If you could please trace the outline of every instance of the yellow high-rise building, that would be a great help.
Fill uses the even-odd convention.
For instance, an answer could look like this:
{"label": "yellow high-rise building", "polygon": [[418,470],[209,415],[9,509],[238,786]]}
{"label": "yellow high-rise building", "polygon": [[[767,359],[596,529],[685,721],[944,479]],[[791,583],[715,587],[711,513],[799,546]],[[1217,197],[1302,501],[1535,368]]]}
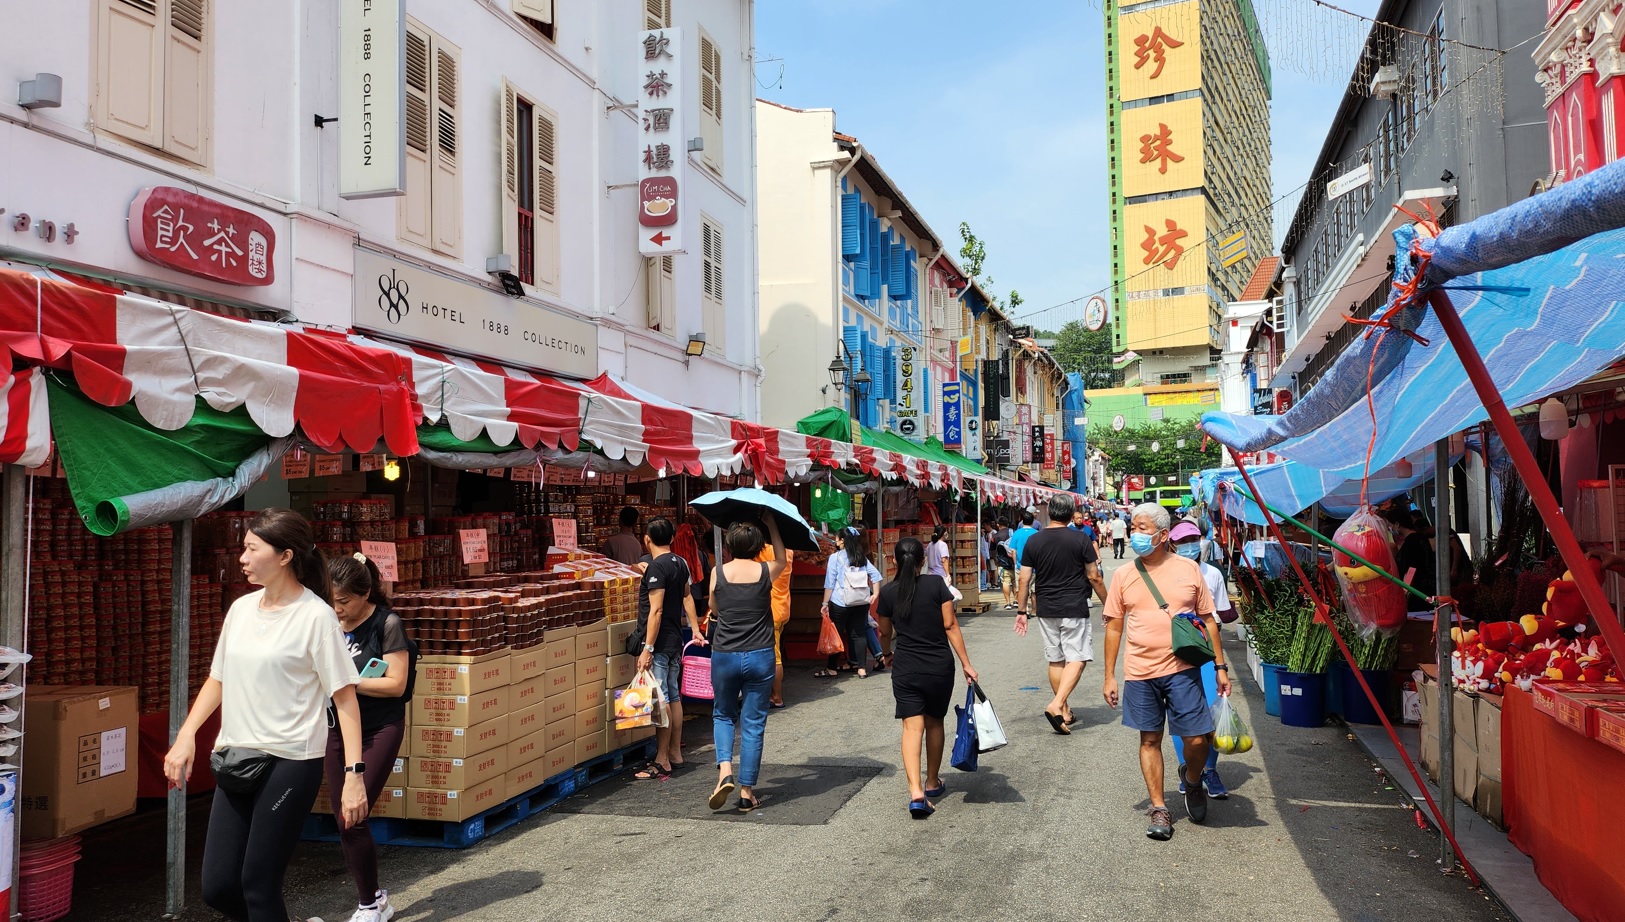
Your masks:
{"label": "yellow high-rise building", "polygon": [[1224,304],[1237,298],[1258,261],[1272,251],[1269,112],[1270,76],[1268,57],[1250,0],[1198,0],[1133,2],[1105,0],[1113,283],[1111,300],[1114,350],[1139,353],[1138,379],[1144,385],[1217,383],[1218,370],[1208,351],[1219,347]]}

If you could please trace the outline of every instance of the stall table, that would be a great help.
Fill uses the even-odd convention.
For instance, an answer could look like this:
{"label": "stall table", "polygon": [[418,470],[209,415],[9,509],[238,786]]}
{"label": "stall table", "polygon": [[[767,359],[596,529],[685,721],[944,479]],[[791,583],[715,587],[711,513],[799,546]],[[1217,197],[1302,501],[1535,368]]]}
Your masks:
{"label": "stall table", "polygon": [[1618,920],[1625,900],[1625,802],[1609,793],[1614,782],[1625,778],[1625,753],[1576,733],[1535,708],[1532,695],[1513,687],[1507,689],[1503,706],[1502,747],[1505,818],[1511,842],[1532,858],[1538,878],[1565,907],[1581,920]]}

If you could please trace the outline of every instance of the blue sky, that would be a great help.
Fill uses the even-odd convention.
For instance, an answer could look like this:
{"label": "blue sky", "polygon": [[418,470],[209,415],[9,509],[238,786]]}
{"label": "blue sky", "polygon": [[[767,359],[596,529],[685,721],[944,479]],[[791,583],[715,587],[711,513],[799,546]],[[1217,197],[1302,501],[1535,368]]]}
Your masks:
{"label": "blue sky", "polygon": [[[1103,30],[1098,0],[1011,0],[996,6],[962,0],[758,0],[756,7],[757,96],[794,106],[835,108],[837,129],[860,139],[953,251],[958,251],[958,223],[966,220],[988,248],[985,275],[1000,298],[1018,288],[1035,325],[1054,328],[1081,315],[1081,303],[1040,314],[1050,307],[1097,291],[1109,283]],[[1292,67],[1291,54],[1324,54],[1322,49],[1272,50],[1275,96],[1272,102],[1273,184],[1276,198],[1305,183],[1343,92],[1343,80],[1306,78]],[[1347,7],[1370,14],[1378,0],[1348,0]],[[1309,0],[1266,0],[1265,6],[1309,4]]]}

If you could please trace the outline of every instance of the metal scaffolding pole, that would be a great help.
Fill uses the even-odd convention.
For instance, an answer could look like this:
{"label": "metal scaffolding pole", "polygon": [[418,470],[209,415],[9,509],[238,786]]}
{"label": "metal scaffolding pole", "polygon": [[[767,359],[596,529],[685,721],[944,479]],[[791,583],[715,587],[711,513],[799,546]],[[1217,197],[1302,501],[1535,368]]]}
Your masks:
{"label": "metal scaffolding pole", "polygon": [[[1434,591],[1436,598],[1443,599],[1450,595],[1451,537],[1449,495],[1449,449],[1448,438],[1435,442],[1434,517],[1436,577]],[[1435,626],[1439,683],[1439,732],[1441,740],[1454,740],[1452,663],[1453,641],[1451,634],[1453,610],[1442,603],[1435,611]],[[1445,811],[1451,828],[1456,825],[1453,746],[1441,744],[1439,778],[1441,809]],[[1447,838],[1441,838],[1441,866],[1447,871],[1454,867],[1455,856],[1452,845]]]}

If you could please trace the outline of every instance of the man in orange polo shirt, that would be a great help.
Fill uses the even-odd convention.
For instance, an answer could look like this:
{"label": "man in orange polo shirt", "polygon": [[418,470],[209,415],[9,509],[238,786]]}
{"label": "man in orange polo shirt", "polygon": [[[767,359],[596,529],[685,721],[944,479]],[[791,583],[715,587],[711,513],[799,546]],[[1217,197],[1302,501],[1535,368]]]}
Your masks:
{"label": "man in orange polo shirt", "polygon": [[[794,552],[786,549],[787,565],[771,586],[771,603],[774,631],[775,677],[769,701],[771,708],[783,708],[785,704],[783,698],[783,685],[782,634],[790,618],[790,589]],[[765,545],[756,560],[760,562],[772,562],[775,558],[771,545]]]}
{"label": "man in orange polo shirt", "polygon": [[[1168,509],[1152,502],[1136,506],[1131,517],[1130,543],[1137,556],[1136,565],[1119,567],[1114,573],[1103,608],[1106,631],[1104,645],[1105,674],[1103,694],[1110,707],[1123,706],[1123,724],[1140,732],[1139,758],[1151,805],[1147,835],[1155,840],[1169,840],[1174,830],[1164,795],[1165,780],[1162,746],[1165,726],[1182,739],[1187,759],[1185,805],[1193,822],[1204,823],[1207,813],[1207,795],[1201,779],[1214,728],[1201,679],[1201,668],[1177,657],[1173,650],[1173,619],[1190,612],[1199,619],[1213,647],[1218,694],[1229,695],[1230,686],[1213,599],[1195,562],[1176,555],[1168,540],[1171,524]],[[1119,650],[1126,637],[1127,647],[1121,700],[1115,673]],[[1151,579],[1166,604],[1159,606],[1145,580]]]}

